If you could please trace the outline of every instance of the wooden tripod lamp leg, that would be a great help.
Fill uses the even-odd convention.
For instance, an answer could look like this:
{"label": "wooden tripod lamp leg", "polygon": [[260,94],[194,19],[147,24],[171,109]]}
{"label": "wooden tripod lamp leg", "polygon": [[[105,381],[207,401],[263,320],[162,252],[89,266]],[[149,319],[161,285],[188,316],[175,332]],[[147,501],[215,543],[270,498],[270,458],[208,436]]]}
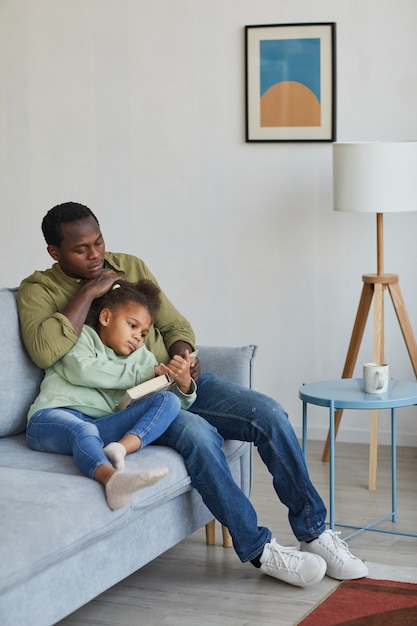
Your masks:
{"label": "wooden tripod lamp leg", "polygon": [[406,309],[404,300],[398,282],[387,285],[388,287],[392,301],[403,336],[410,358],[414,372],[417,378],[417,345],[408,315]]}
{"label": "wooden tripod lamp leg", "polygon": [[[384,352],[384,295],[385,285],[382,283],[375,283],[374,288],[374,329],[373,340],[373,357],[374,361],[383,363],[385,361]],[[369,463],[368,490],[376,490],[377,474],[378,441],[379,419],[379,414],[378,410],[372,410],[370,421],[370,442]]]}
{"label": "wooden tripod lamp leg", "polygon": [[[373,284],[368,282],[364,282],[357,312],[345,363],[342,375],[342,378],[351,378],[353,373],[364,332],[373,296]],[[328,433],[322,456],[322,461],[329,461],[330,443],[330,433]],[[342,417],[343,411],[338,409],[335,413],[335,425],[334,436],[336,437]]]}

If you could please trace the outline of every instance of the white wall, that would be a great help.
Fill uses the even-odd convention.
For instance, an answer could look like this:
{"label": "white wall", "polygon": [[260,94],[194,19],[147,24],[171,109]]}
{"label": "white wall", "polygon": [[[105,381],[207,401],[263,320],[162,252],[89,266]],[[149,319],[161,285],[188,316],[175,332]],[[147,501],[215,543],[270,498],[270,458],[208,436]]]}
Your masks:
{"label": "white wall", "polygon": [[[376,272],[375,216],[336,213],[332,210],[331,143],[247,144],[244,140],[244,25],[332,21],[337,23],[338,140],[417,140],[416,4],[414,0],[315,0],[210,0],[1,0],[0,9],[0,206],[1,286],[17,285],[23,276],[50,265],[40,230],[41,217],[56,203],[73,200],[88,204],[100,218],[108,248],[142,255],[170,297],[192,321],[201,344],[259,344],[255,387],[281,400],[299,433],[302,413],[297,391],[302,383],[341,375],[362,285],[361,274]],[[417,330],[416,255],[417,213],[385,215],[385,271],[398,273],[411,321]],[[386,356],[395,377],[415,379],[390,301],[386,301]],[[340,440],[368,441],[369,416],[363,413],[344,414]],[[400,412],[399,443],[417,445],[417,409]],[[313,408],[310,436],[323,439],[327,431],[327,412]],[[358,367],[371,357],[371,323],[358,358]],[[388,416],[381,416],[381,440],[387,442]]]}

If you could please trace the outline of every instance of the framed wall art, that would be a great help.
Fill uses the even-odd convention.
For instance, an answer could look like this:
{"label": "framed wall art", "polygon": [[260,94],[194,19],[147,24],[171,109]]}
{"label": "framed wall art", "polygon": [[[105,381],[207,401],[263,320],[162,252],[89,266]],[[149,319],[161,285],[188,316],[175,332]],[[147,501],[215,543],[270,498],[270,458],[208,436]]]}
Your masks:
{"label": "framed wall art", "polygon": [[336,87],[335,46],[336,32],[335,23],[302,23],[298,24],[257,25],[245,27],[246,77],[246,142],[265,142],[269,141],[292,142],[324,141],[331,142],[336,140],[336,112],[335,99]]}

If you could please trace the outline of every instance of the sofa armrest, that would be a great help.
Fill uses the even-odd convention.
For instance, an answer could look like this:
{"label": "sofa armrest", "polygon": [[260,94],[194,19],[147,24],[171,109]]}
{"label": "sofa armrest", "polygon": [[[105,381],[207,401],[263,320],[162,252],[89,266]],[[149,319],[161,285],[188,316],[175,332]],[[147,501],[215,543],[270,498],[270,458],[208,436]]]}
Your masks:
{"label": "sofa armrest", "polygon": [[[200,363],[202,372],[210,372],[232,382],[251,388],[253,381],[253,364],[257,349],[257,345],[249,345],[245,346],[237,347],[198,346]],[[244,444],[248,449],[245,455],[241,457],[241,475],[240,480],[243,491],[249,496],[252,484],[252,454],[253,444]],[[206,541],[207,545],[215,545],[215,521],[214,519],[206,525]],[[222,526],[223,547],[232,547],[232,539],[227,528]]]}
{"label": "sofa armrest", "polygon": [[242,385],[251,388],[253,381],[253,372],[254,360],[257,349],[257,345],[246,345],[248,346],[235,347],[197,346],[199,350],[198,358],[200,359],[201,371],[216,374],[225,379]]}

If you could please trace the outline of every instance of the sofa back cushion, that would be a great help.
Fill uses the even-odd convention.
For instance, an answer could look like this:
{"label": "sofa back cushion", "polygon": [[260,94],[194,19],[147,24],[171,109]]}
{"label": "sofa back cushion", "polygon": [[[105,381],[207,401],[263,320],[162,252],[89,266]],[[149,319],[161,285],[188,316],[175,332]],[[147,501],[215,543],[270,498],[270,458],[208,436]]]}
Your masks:
{"label": "sofa back cushion", "polygon": [[199,350],[198,358],[199,357],[202,371],[216,374],[221,377],[232,382],[251,388],[253,383],[253,379],[254,361],[257,350],[257,346],[252,344],[250,345],[233,347],[217,346],[197,346]]}
{"label": "sofa back cushion", "polygon": [[16,434],[25,430],[27,412],[38,392],[43,375],[43,370],[34,365],[21,342],[16,302],[17,289],[0,288],[0,437]]}

